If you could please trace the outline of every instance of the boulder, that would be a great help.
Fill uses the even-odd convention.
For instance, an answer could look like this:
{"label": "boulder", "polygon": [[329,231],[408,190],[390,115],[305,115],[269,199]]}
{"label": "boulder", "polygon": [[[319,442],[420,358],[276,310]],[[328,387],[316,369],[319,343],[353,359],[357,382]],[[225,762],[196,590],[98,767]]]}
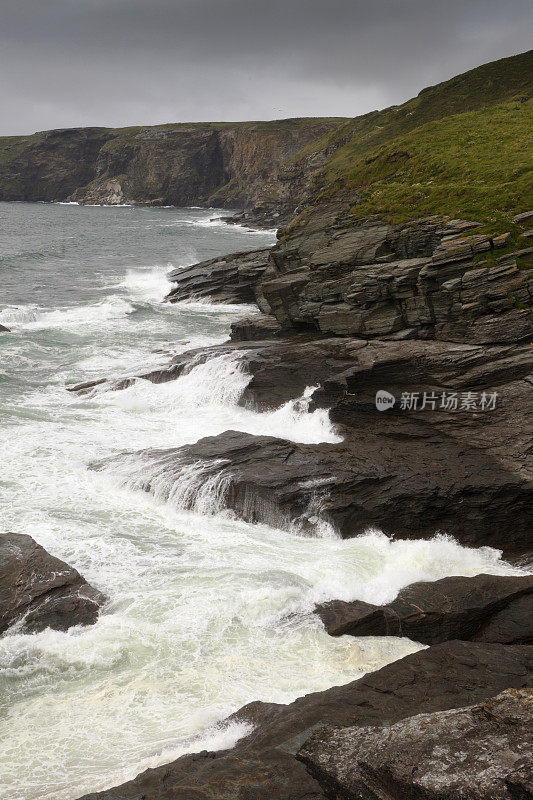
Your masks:
{"label": "boulder", "polygon": [[297,755],[322,787],[328,798],[342,800],[375,800],[407,798],[426,800],[513,800],[532,796],[533,757],[531,747],[533,739],[533,691],[509,689],[480,705],[413,716],[388,727],[372,727],[320,728],[304,745]]}
{"label": "boulder", "polygon": [[[408,656],[351,683],[302,697],[288,705],[256,702],[244,707],[229,719],[253,723],[254,730],[229,750],[186,755],[166,765],[145,771],[133,780],[112,789],[84,796],[83,800],[211,800],[226,798],[254,800],[323,800],[326,796],[320,784],[295,756],[319,726],[388,726],[383,729],[388,732],[392,724],[417,714],[441,711],[481,703],[508,688],[521,689],[531,686],[533,681],[533,647],[458,642],[440,644]],[[517,772],[514,780],[522,780]]]}
{"label": "boulder", "polygon": [[347,634],[355,636],[405,636],[420,643],[431,644],[456,639],[513,644],[533,644],[533,575],[519,576],[497,576],[480,574],[474,577],[450,577],[432,582],[419,582],[402,589],[394,601],[381,607],[361,601],[347,602],[337,600],[318,605],[316,611],[331,636]]}
{"label": "boulder", "polygon": [[17,624],[17,632],[34,633],[49,628],[62,631],[76,625],[88,625],[96,622],[99,611],[106,601],[106,597],[91,585],[71,566],[51,555],[28,535],[9,533],[0,535],[0,634]]}

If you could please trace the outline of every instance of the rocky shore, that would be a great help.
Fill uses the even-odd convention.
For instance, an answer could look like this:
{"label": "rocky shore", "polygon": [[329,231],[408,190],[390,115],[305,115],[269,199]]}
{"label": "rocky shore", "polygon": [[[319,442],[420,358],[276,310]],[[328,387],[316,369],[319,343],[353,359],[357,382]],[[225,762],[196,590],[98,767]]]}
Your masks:
{"label": "rocky shore", "polygon": [[[83,203],[196,204],[243,208],[232,222],[280,227],[274,248],[226,255],[172,272],[168,302],[255,303],[259,312],[233,324],[229,342],[173,356],[166,366],[67,387],[80,395],[124,390],[137,381],[170,382],[215,359],[231,359],[246,378],[238,402],[245,407],[268,412],[284,406],[328,413],[336,432],[323,443],[292,442],[290,429],[282,439],[230,430],[182,447],[128,451],[89,465],[92,470],[111,470],[128,487],[206,514],[229,509],[237,518],[308,536],[329,532],[348,539],[375,525],[392,538],[419,539],[448,534],[467,547],[496,547],[519,567],[515,576],[462,576],[408,585],[389,603],[333,600],[314,609],[332,636],[405,636],[420,644],[421,650],[350,683],[298,698],[287,705],[257,702],[244,706],[221,725],[246,722],[248,731],[232,749],[189,754],[84,800],[487,800],[522,800],[533,797],[532,725],[533,681],[532,579],[533,435],[531,404],[533,384],[533,281],[532,212],[523,134],[530,119],[531,52],[482,67],[424,91],[407,103],[351,120],[288,120],[272,123],[208,124],[46,132],[1,142],[0,199],[70,199]],[[94,622],[105,598],[69,566],[53,558],[28,537],[5,536],[2,545],[1,633],[18,624],[31,631]]]}
{"label": "rocky shore", "polygon": [[[165,368],[124,378],[109,378],[68,389],[81,393],[122,390],[136,380],[173,381],[211,358],[234,357],[250,378],[238,402],[265,411],[293,401],[328,410],[340,441],[314,445],[232,431],[179,448],[128,452],[90,466],[120,474],[128,485],[193,509],[207,488],[215,499],[210,512],[230,508],[239,518],[313,535],[325,524],[344,537],[355,536],[374,524],[393,537],[422,538],[445,532],[468,546],[493,546],[523,565],[531,558],[532,459],[533,439],[529,409],[533,379],[531,251],[498,255],[506,239],[475,233],[477,222],[430,218],[395,226],[372,220],[355,224],[345,213],[320,210],[303,232],[297,225],[281,230],[274,249],[227,256],[173,272],[170,303],[201,297],[220,303],[255,300],[261,312],[233,325],[231,342],[175,356]],[[253,702],[229,719],[249,722],[254,729],[231,750],[187,755],[122,785],[82,800],[265,798],[365,798],[481,799],[531,796],[532,579],[525,571],[523,577],[459,577],[408,586],[389,604],[332,601],[316,609],[330,635],[406,636],[429,647],[348,685],[301,698],[288,706]],[[445,781],[438,778],[437,744],[446,755]],[[179,488],[194,467],[197,483],[181,497]],[[380,390],[392,396],[393,404],[384,410],[375,401]],[[488,254],[490,265],[475,259],[480,252]],[[453,755],[461,746],[465,758]]]}

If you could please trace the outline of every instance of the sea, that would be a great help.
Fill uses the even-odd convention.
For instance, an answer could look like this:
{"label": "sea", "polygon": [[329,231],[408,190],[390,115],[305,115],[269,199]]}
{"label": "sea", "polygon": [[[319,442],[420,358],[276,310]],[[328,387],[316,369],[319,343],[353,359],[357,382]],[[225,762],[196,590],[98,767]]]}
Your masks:
{"label": "sea", "polygon": [[287,703],[304,694],[351,681],[423,647],[405,638],[331,638],[313,612],[315,603],[334,598],[388,603],[408,583],[452,575],[513,574],[496,549],[465,549],[443,533],[428,541],[392,540],[376,529],[343,541],[327,526],[315,536],[241,522],[216,504],[202,503],[193,512],[183,509],[183,490],[166,502],[131,488],[119,473],[88,470],[94,460],[148,447],[174,447],[231,429],[313,443],[341,439],[324,410],[310,412],[300,398],[265,413],[238,404],[249,378],[237,355],[215,357],[172,382],[158,385],[139,379],[123,391],[100,391],[81,397],[66,390],[78,382],[135,374],[166,364],[174,354],[226,341],[233,321],[255,310],[251,306],[166,302],[169,270],[228,253],[270,246],[276,233],[228,225],[220,209],[79,206],[74,204],[0,203],[0,323],[11,330],[0,335],[0,532],[28,533],[49,552],[71,564],[110,599],[95,625],[27,635],[14,628],[0,639],[0,799],[5,800],[69,800],[128,781],[143,770],[168,762],[185,753],[228,748],[251,730],[244,723],[224,723],[225,717],[252,700]]}

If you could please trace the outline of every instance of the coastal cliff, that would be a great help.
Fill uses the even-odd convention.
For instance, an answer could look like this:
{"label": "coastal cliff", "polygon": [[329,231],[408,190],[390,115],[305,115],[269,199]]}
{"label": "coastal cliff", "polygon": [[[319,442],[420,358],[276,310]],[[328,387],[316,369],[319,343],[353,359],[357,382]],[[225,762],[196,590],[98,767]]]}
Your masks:
{"label": "coastal cliff", "polygon": [[263,122],[180,123],[122,128],[83,128],[46,131],[27,136],[0,137],[0,200],[63,201],[103,204],[196,205],[241,209],[238,220],[269,227],[287,223],[295,216],[300,227],[315,207],[328,203],[354,210],[357,220],[376,214],[396,222],[437,213],[481,219],[491,216],[497,188],[499,207],[515,208],[530,186],[527,165],[527,130],[531,123],[532,51],[487,64],[425,90],[405,103],[355,118],[301,118]]}
{"label": "coastal cliff", "polygon": [[[256,302],[261,313],[233,325],[231,342],[175,356],[164,369],[70,388],[78,392],[120,391],[140,378],[158,383],[179,379],[197,365],[226,354],[234,356],[251,379],[238,402],[263,411],[301,400],[309,386],[308,409],[327,408],[342,441],[310,445],[231,430],[184,447],[127,452],[90,465],[93,469],[119,471],[128,486],[168,500],[193,464],[199,479],[183,506],[191,510],[206,485],[218,485],[218,509],[229,509],[240,518],[310,535],[326,524],[343,537],[355,536],[374,524],[393,537],[426,538],[446,532],[467,546],[494,546],[523,563],[531,557],[532,436],[529,418],[533,365],[530,343],[533,335],[533,204],[527,130],[531,120],[532,52],[479,68],[425,91],[408,103],[341,124],[295,156],[281,175],[298,201],[297,215],[279,231],[273,249],[224,256],[170,273],[174,286],[167,301]],[[411,797],[439,800],[531,797],[531,760],[525,751],[531,735],[531,579],[478,576],[410,585],[389,605],[335,601],[316,609],[331,635],[406,635],[432,646],[347,685],[300,698],[290,705],[254,702],[229,717],[254,726],[231,750],[187,755],[85,800],[129,800],[138,797],[210,800],[226,797],[297,799]],[[441,779],[442,760],[435,755],[443,741],[450,753],[444,784]],[[386,411],[375,403],[380,389],[393,401]],[[456,758],[457,747],[468,748],[468,759]],[[254,222],[253,211],[238,218]]]}
{"label": "coastal cliff", "polygon": [[105,204],[194,205],[254,209],[257,217],[267,216],[270,224],[277,218],[289,219],[298,204],[288,182],[282,179],[285,164],[304,147],[339,125],[342,119],[310,118],[263,122],[227,123],[187,123],[119,129],[87,128],[47,131],[30,136],[0,138],[0,200],[56,201]]}
{"label": "coastal cliff", "polygon": [[[198,512],[198,498],[215,488],[217,501],[210,513],[228,510],[240,519],[307,536],[325,531],[348,539],[378,525],[388,536],[415,540],[450,534],[467,547],[496,547],[523,565],[531,556],[531,512],[533,492],[531,413],[533,310],[533,206],[528,131],[531,121],[532,52],[489,64],[424,91],[405,104],[350,120],[294,120],[272,123],[174,125],[123,130],[95,129],[50,132],[2,141],[0,184],[3,199],[75,200],[82,203],[209,204],[245,209],[236,219],[255,224],[283,223],[275,247],[221,257],[172,272],[171,304],[197,299],[223,303],[255,302],[261,313],[233,325],[231,341],[173,355],[165,367],[68,387],[81,395],[126,389],[139,380],[162,383],[179,379],[210,360],[230,356],[250,379],[236,402],[250,410],[274,410],[289,402],[328,412],[336,438],[316,444],[231,430],[187,445],[126,451],[91,463],[89,469],[121,475],[123,485]],[[316,609],[331,635],[407,635],[431,646],[352,682],[299,698],[289,704],[252,702],[228,718],[250,725],[233,749],[189,754],[84,800],[219,800],[223,798],[295,800],[415,798],[426,800],[510,800],[531,796],[530,717],[533,680],[530,577],[477,576],[413,584],[387,604],[333,601]],[[446,747],[447,783],[443,785],[438,747]],[[375,402],[380,391],[392,402],[386,409]],[[193,472],[197,483],[178,491]]]}

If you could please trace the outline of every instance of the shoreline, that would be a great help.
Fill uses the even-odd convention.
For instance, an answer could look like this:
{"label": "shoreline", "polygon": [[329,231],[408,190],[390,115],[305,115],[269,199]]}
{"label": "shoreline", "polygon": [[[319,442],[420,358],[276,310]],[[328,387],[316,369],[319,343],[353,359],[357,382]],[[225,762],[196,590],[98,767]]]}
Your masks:
{"label": "shoreline", "polygon": [[[232,254],[174,272],[173,303],[194,298],[195,282],[202,281],[204,295],[223,305],[230,289],[233,301],[253,290],[263,313],[233,326],[232,342],[179,356],[166,367],[138,377],[158,383],[176,379],[194,363],[230,351],[242,358],[253,377],[240,402],[256,408],[273,409],[289,399],[297,399],[306,385],[314,385],[309,408],[325,408],[342,436],[341,444],[303,446],[277,439],[228,432],[173,451],[161,451],[165,485],[180,484],[180,464],[227,461],[229,472],[221,502],[244,520],[284,527],[299,524],[313,536],[320,524],[330,524],[344,536],[355,536],[373,524],[394,535],[428,539],[440,529],[455,534],[466,546],[503,548],[515,560],[530,556],[530,513],[533,485],[520,466],[520,452],[511,446],[513,431],[523,427],[532,361],[530,349],[516,324],[507,340],[480,344],[470,340],[468,325],[459,341],[428,338],[425,327],[422,336],[398,336],[396,330],[359,338],[347,331],[334,337],[311,327],[290,326],[291,306],[271,304],[285,278],[271,277],[288,251],[294,259],[293,241],[262,252],[250,272],[250,253]],[[252,784],[257,797],[275,796],[281,800],[322,796],[321,791],[331,791],[331,772],[318,767],[328,742],[312,738],[321,725],[373,725],[383,717],[382,695],[371,714],[359,710],[359,702],[342,700],[383,679],[392,705],[385,711],[387,722],[410,723],[418,714],[459,709],[483,702],[512,687],[520,690],[532,685],[533,632],[529,620],[533,596],[529,577],[524,595],[503,604],[486,599],[480,619],[469,635],[445,628],[444,640],[347,685],[304,697],[287,706],[253,702],[227,719],[253,725],[253,730],[228,750],[185,755],[113,789],[84,796],[81,800],[130,800],[142,792],[153,798],[164,797],[164,785],[172,775],[174,798],[190,800],[188,785],[195,785],[199,797],[219,797]],[[376,390],[384,388],[398,398],[411,382],[420,393],[435,394],[436,389],[465,394],[471,388],[496,389],[503,401],[485,416],[465,410],[382,412],[373,404]],[[464,275],[471,267],[471,224],[454,221],[461,231],[448,262],[439,255],[447,224],[436,239],[430,224],[431,247],[448,281],[450,265]],[[417,675],[411,706],[402,705],[403,671]],[[137,378],[99,383],[97,391],[121,391]],[[202,491],[202,482],[221,477],[219,466],[203,474],[196,491]],[[457,588],[447,600],[456,614],[463,603]],[[428,703],[421,693],[426,667],[431,674],[426,692],[436,698]],[[501,675],[494,684],[487,674],[488,664],[498,663]],[[148,492],[160,467],[146,464]],[[500,331],[500,316],[483,326]],[[440,688],[439,682],[456,684],[451,694]],[[513,540],[509,541],[509,512],[513,514]],[[71,391],[93,391],[93,386],[69,387]],[[292,303],[304,284],[300,275]],[[396,261],[382,261],[393,273]],[[498,438],[507,443],[505,454],[498,446]],[[340,477],[353,462],[356,471]],[[398,494],[391,478],[398,471]],[[312,505],[318,485],[320,502]],[[372,239],[369,259],[376,258]],[[516,695],[519,705],[527,695]],[[507,280],[503,269],[498,279]]]}

